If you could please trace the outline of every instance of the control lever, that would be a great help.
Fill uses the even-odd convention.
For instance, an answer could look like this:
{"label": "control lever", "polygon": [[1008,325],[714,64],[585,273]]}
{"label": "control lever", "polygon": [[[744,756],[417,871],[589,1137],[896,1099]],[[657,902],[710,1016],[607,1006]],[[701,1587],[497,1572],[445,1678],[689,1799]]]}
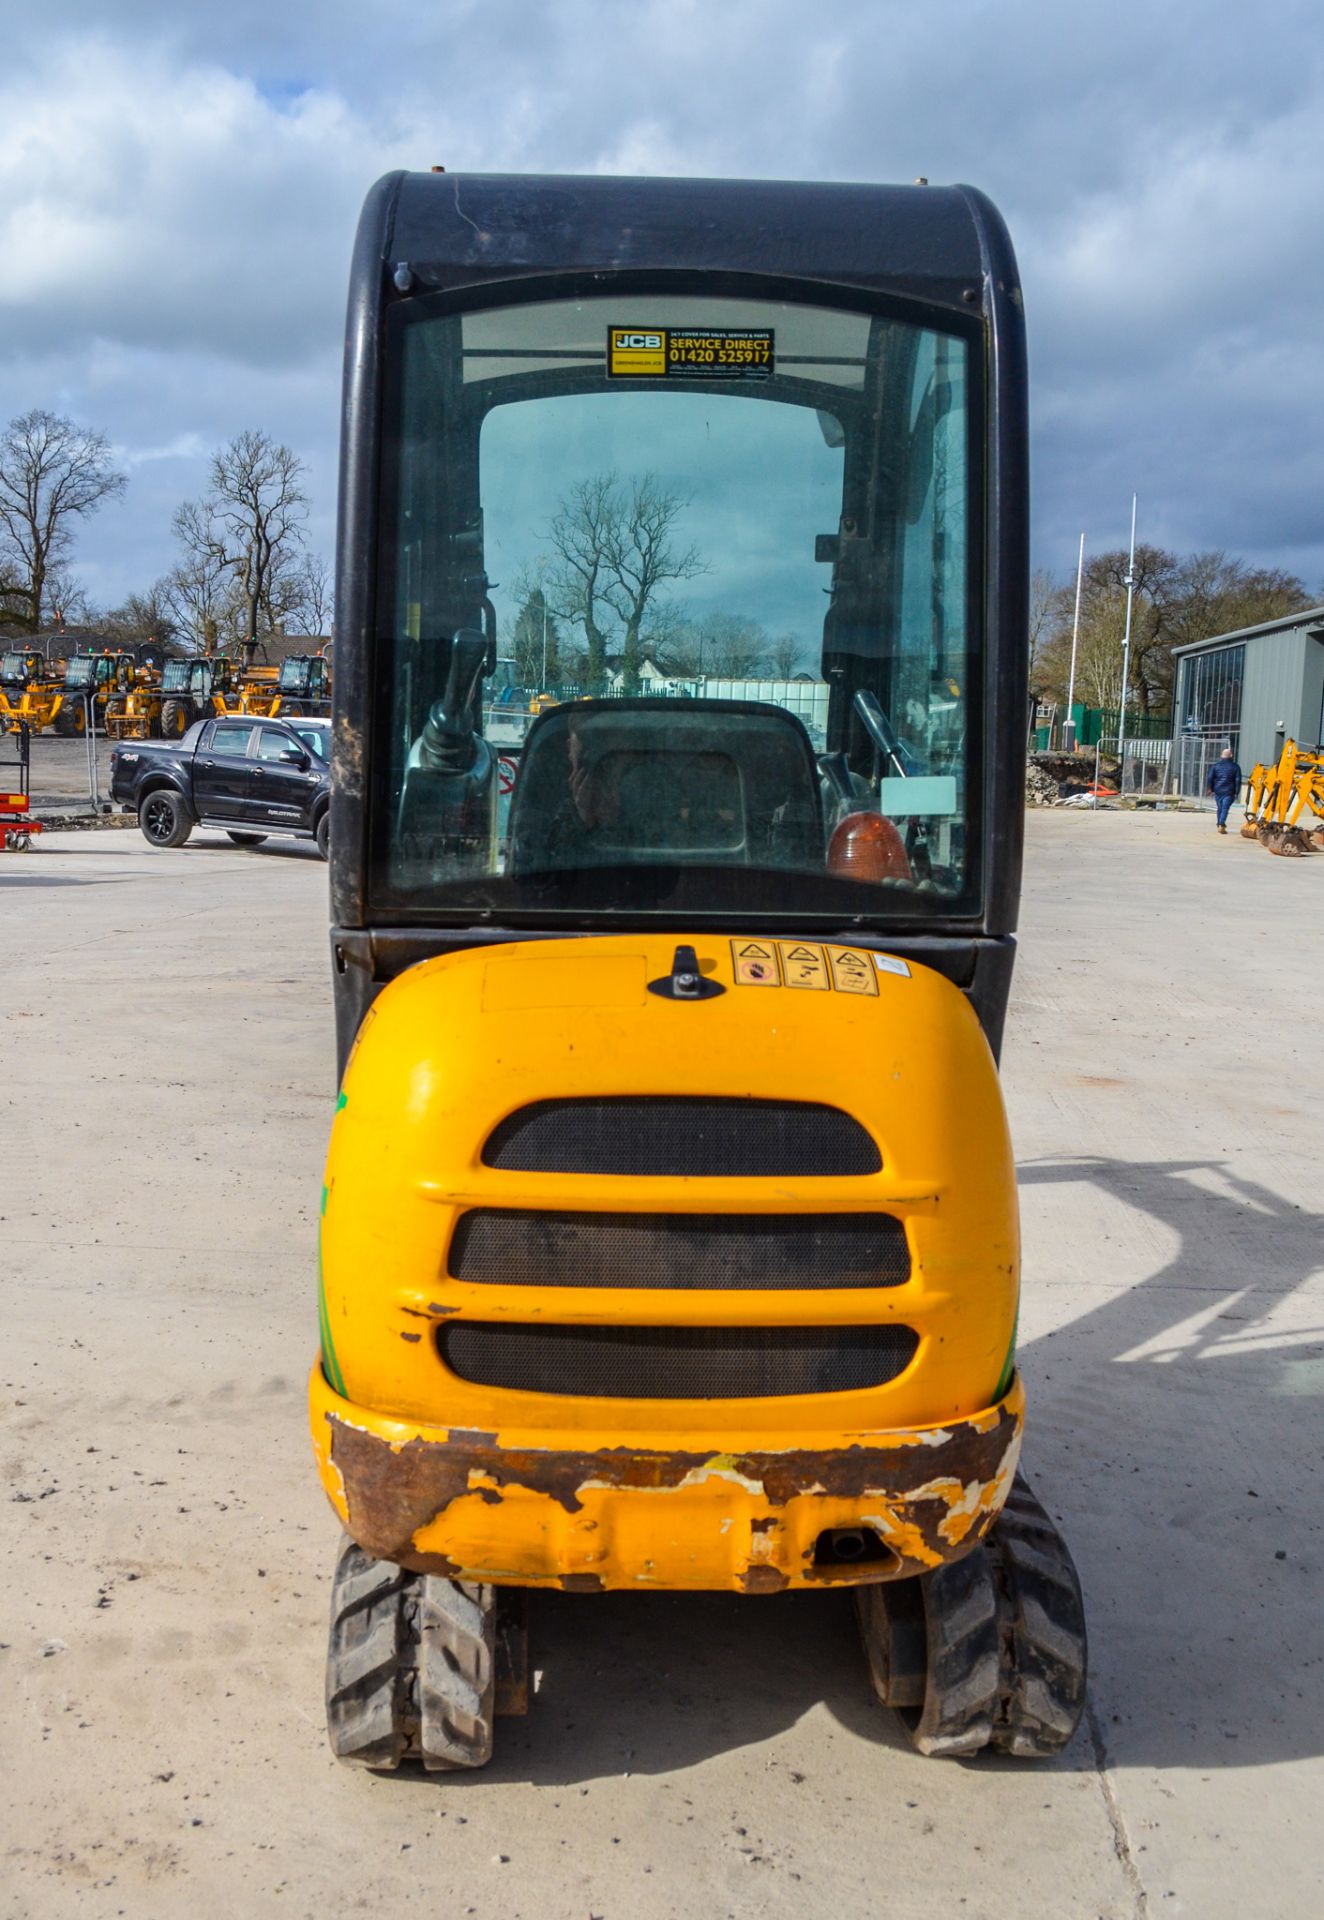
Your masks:
{"label": "control lever", "polygon": [[479,680],[486,670],[489,648],[484,633],[462,628],[454,637],[446,686],[442,697],[433,704],[418,743],[418,765],[434,773],[463,774],[473,765],[477,738],[472,722],[473,698]]}

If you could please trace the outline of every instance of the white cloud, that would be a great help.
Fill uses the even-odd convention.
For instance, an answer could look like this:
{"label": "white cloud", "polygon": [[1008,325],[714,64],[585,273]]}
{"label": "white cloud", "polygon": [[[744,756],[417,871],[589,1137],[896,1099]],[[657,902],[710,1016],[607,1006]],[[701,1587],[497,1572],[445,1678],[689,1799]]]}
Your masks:
{"label": "white cloud", "polygon": [[443,0],[441,5],[249,0],[163,12],[156,0],[108,0],[91,35],[84,0],[53,0],[8,24],[0,109],[0,417],[50,404],[108,432],[133,476],[126,498],[89,525],[79,558],[113,598],[168,566],[170,509],[204,482],[206,453],[241,427],[262,424],[310,459],[318,541],[330,546],[344,284],[357,209],[370,182],[393,166],[862,179],[968,179],[986,188],[1008,216],[1025,275],[1032,357],[1040,557],[1065,567],[1081,523],[1122,537],[1131,488],[1176,545],[1215,545],[1324,576],[1324,372],[1315,346],[1324,279],[1315,198],[1324,167],[1324,97],[1315,6],[1271,0],[1250,14],[1204,0],[1050,7],[1045,0],[952,0],[941,9],[902,0],[841,0],[825,15],[794,0],[765,0],[756,17],[678,0],[621,8],[604,0]]}

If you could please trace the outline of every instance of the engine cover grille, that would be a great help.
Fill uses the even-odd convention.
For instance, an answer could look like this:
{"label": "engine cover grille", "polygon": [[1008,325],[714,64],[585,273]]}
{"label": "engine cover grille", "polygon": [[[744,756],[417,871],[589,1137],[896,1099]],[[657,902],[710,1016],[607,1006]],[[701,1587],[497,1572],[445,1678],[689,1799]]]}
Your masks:
{"label": "engine cover grille", "polygon": [[878,1172],[882,1164],[877,1144],[857,1121],[838,1109],[815,1103],[714,1097],[616,1096],[590,1099],[556,1099],[534,1103],[505,1118],[490,1135],[482,1153],[486,1165],[515,1171],[679,1177],[821,1177],[865,1175]]}
{"label": "engine cover grille", "polygon": [[904,1227],[890,1215],[673,1215],[476,1209],[461,1215],[452,1240],[448,1264],[451,1277],[478,1284],[696,1290],[882,1288],[904,1284],[911,1271]]}
{"label": "engine cover grille", "polygon": [[919,1346],[916,1331],[902,1326],[815,1328],[577,1327],[460,1321],[439,1329],[438,1348],[445,1365],[461,1379],[483,1386],[562,1396],[656,1399],[733,1399],[849,1392],[882,1385],[899,1376]]}

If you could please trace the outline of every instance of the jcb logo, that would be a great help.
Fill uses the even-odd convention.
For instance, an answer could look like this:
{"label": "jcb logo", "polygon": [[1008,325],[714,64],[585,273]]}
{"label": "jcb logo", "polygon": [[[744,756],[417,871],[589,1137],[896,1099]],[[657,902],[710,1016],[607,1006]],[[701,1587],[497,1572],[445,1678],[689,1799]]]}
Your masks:
{"label": "jcb logo", "polygon": [[648,350],[658,351],[662,345],[661,334],[649,333],[617,332],[613,337],[613,343],[617,349]]}

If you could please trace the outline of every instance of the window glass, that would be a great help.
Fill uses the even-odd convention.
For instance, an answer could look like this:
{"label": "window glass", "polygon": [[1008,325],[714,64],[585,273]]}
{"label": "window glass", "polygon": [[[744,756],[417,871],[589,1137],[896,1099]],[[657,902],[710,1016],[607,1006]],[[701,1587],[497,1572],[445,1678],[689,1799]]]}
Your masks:
{"label": "window glass", "polygon": [[977,904],[973,699],[978,581],[972,577],[972,412],[967,337],[865,312],[671,295],[534,303],[461,315],[393,314],[379,577],[381,696],[371,789],[375,894],[401,907],[573,912],[902,914]]}
{"label": "window glass", "polygon": [[228,723],[218,723],[213,729],[212,750],[218,754],[237,757],[246,757],[255,728],[251,725]]}
{"label": "window glass", "polygon": [[264,761],[278,761],[283,752],[296,750],[296,741],[283,731],[272,728],[263,728],[259,730],[256,752],[257,758]]}

